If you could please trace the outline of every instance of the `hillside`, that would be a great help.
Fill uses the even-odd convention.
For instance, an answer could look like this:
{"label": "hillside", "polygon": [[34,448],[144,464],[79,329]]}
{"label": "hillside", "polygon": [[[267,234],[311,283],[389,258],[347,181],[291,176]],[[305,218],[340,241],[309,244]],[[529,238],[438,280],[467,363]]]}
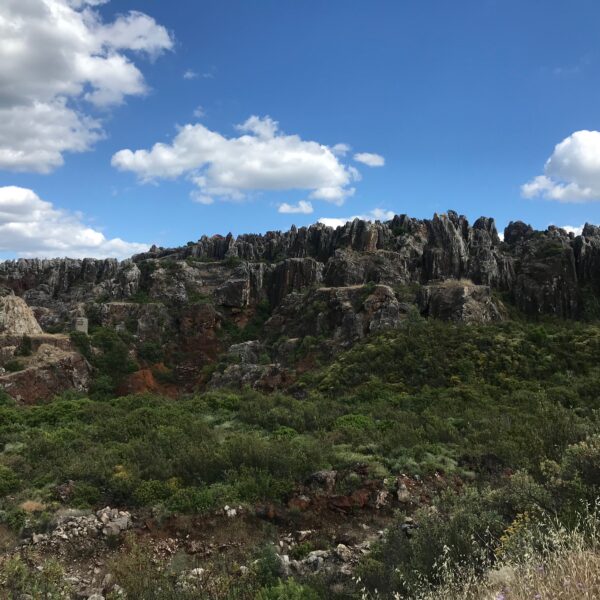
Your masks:
{"label": "hillside", "polygon": [[[0,374],[0,590],[9,598],[207,598],[522,598],[514,585],[515,573],[535,571],[527,556],[555,571],[578,552],[597,565],[598,553],[593,541],[598,524],[600,377],[600,229],[587,225],[578,237],[555,227],[539,232],[520,222],[510,223],[501,240],[492,219],[480,218],[472,225],[452,211],[425,221],[399,216],[385,223],[355,220],[336,230],[320,225],[279,233],[205,238],[177,249],[157,248],[126,261],[20,259],[1,263]],[[565,598],[597,597],[599,582],[591,577],[583,586]],[[557,520],[570,534],[559,544],[551,541]]]}

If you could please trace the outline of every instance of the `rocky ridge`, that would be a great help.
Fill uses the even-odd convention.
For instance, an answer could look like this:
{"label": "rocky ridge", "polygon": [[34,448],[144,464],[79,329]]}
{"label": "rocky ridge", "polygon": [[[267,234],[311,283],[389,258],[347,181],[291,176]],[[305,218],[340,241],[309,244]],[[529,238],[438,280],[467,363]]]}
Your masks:
{"label": "rocky ridge", "polygon": [[[132,335],[132,360],[139,360],[139,347],[150,342],[163,347],[177,383],[191,388],[209,383],[212,387],[247,384],[271,390],[284,386],[295,379],[290,359],[308,336],[321,339],[332,353],[375,331],[399,326],[415,315],[471,323],[506,319],[508,304],[528,315],[551,315],[579,319],[598,311],[600,292],[600,228],[587,224],[579,237],[553,226],[540,232],[519,221],[509,223],[501,240],[493,219],[481,217],[472,224],[452,210],[422,221],[401,214],[386,222],[353,221],[335,229],[320,224],[261,235],[205,236],[180,248],[152,248],[125,261],[88,259],[22,259],[0,263],[0,284],[7,292],[2,299],[0,324],[11,322],[19,335],[68,334],[77,318],[87,317],[92,327],[105,327]],[[248,340],[256,343],[251,359],[236,357],[234,345]],[[148,364],[139,364],[146,374],[136,377],[149,389],[160,389]],[[12,318],[27,303],[36,319]],[[205,369],[224,359],[229,363],[214,373]],[[124,389],[138,391],[136,382],[125,383]]]}

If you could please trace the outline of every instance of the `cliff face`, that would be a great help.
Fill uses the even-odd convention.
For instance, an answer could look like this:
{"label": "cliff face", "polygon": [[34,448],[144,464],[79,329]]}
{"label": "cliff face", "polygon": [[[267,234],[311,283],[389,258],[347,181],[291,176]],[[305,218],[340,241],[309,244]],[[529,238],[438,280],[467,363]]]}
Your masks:
{"label": "cliff face", "polygon": [[[585,293],[597,294],[600,290],[600,228],[588,224],[578,238],[554,226],[539,232],[521,222],[511,223],[505,230],[504,241],[500,240],[493,219],[481,217],[471,226],[465,217],[451,211],[428,220],[417,220],[402,214],[385,223],[356,220],[334,230],[321,224],[260,235],[202,237],[198,242],[174,249],[156,248],[120,263],[115,260],[25,259],[0,263],[0,284],[11,289],[31,306],[37,307],[43,325],[49,326],[88,301],[129,300],[142,289],[157,299],[168,298],[186,303],[189,286],[215,290],[218,305],[245,307],[267,297],[273,306],[279,304],[288,293],[313,285],[341,287],[371,282],[392,285],[411,283],[425,284],[447,279],[464,279],[505,292],[518,308],[531,315],[544,313],[576,318],[582,315]],[[185,265],[188,269],[173,281],[166,281],[157,273],[166,263]]]}
{"label": "cliff face", "polygon": [[[254,338],[268,355],[252,368],[271,381],[287,380],[289,373],[273,372],[273,365],[286,364],[286,355],[307,335],[329,340],[334,347],[346,346],[371,332],[401,325],[405,318],[416,312],[422,316],[468,322],[484,322],[506,318],[505,301],[529,316],[544,314],[576,319],[591,314],[600,306],[600,228],[588,224],[578,237],[553,226],[540,232],[521,222],[510,223],[501,239],[492,218],[480,218],[471,225],[465,217],[451,211],[424,221],[400,215],[385,223],[356,220],[334,230],[321,224],[258,235],[204,237],[177,249],[155,248],[120,263],[116,260],[22,259],[0,263],[0,285],[27,302],[45,333],[68,333],[75,317],[87,317],[91,324],[129,332],[135,344],[156,343],[163,347],[181,380],[207,383],[201,369],[225,356],[230,344]],[[282,336],[291,341],[273,345]],[[244,367],[237,366],[235,370],[245,377]]]}

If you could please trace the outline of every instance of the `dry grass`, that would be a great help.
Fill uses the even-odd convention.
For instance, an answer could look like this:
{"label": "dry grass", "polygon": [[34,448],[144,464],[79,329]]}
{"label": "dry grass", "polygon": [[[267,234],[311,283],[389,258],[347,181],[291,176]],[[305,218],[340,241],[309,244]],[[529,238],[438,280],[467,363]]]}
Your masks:
{"label": "dry grass", "polygon": [[[409,595],[393,594],[395,600],[600,600],[600,513],[597,509],[582,518],[578,527],[568,532],[558,523],[538,525],[519,533],[517,540],[508,540],[508,547],[512,543],[513,547],[504,554],[502,559],[482,573],[477,573],[471,567],[458,568],[449,564],[443,556],[438,563],[438,574],[442,584],[433,588],[424,583]],[[372,594],[363,589],[362,600],[375,600],[379,598],[378,593]]]}
{"label": "dry grass", "polygon": [[475,285],[471,279],[465,278],[458,279],[446,279],[440,283],[440,287],[448,288],[461,287],[470,287]]}
{"label": "dry grass", "polygon": [[5,552],[14,547],[17,541],[17,538],[10,528],[0,523],[0,553]]}
{"label": "dry grass", "polygon": [[466,581],[449,582],[434,591],[429,591],[416,597],[420,600],[440,600],[444,599],[467,600],[591,600],[600,598],[600,552],[581,549],[557,553],[540,561],[534,561],[524,565],[507,565],[488,572],[484,578],[469,577]]}
{"label": "dry grass", "polygon": [[[439,600],[443,599],[464,600],[587,600],[600,599],[600,514],[596,510],[583,517],[578,527],[569,532],[557,522],[521,532],[516,540],[507,539],[509,548],[505,558],[481,576],[468,569],[451,570],[444,567],[443,561],[440,562],[440,571],[444,584],[435,590],[430,590],[414,595],[419,600]],[[513,550],[509,550],[512,542]]]}
{"label": "dry grass", "polygon": [[561,552],[548,558],[545,562],[538,565],[532,564],[523,569],[513,570],[511,578],[482,597],[486,598],[513,600],[528,600],[532,599],[547,600],[553,599],[576,600],[588,600],[600,598],[600,554],[594,551],[581,549],[565,552]]}
{"label": "dry grass", "polygon": [[32,513],[41,512],[45,510],[46,506],[38,501],[32,500],[26,500],[18,506],[23,510],[28,513]]}

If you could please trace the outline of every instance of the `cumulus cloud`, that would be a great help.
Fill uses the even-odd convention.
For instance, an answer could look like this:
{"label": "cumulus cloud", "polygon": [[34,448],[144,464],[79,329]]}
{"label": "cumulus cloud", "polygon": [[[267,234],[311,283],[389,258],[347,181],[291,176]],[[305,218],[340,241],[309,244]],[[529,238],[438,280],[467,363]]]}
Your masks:
{"label": "cumulus cloud", "polygon": [[381,167],[385,165],[385,161],[384,157],[378,154],[372,153],[358,153],[353,155],[354,160],[361,163],[371,167]]}
{"label": "cumulus cloud", "polygon": [[300,200],[297,205],[291,205],[287,203],[283,203],[279,205],[278,210],[279,213],[288,214],[311,214],[314,210],[311,202]]}
{"label": "cumulus cloud", "polygon": [[298,135],[289,135],[280,131],[278,123],[269,117],[250,116],[243,124],[236,126],[239,136],[228,138],[200,124],[188,124],[180,128],[171,144],[157,143],[150,149],[123,149],[113,156],[112,165],[119,170],[134,172],[143,183],[163,178],[187,177],[205,197],[235,200],[242,200],[253,191],[308,190],[310,200],[322,200],[340,205],[355,191],[351,184],[361,177],[356,169],[343,163],[329,146],[313,141],[302,140]]}
{"label": "cumulus cloud", "polygon": [[563,229],[568,233],[572,233],[576,236],[582,235],[583,231],[583,225],[577,226],[563,225],[559,227]]}
{"label": "cumulus cloud", "polygon": [[376,221],[374,220],[384,221],[391,220],[395,215],[394,211],[386,210],[379,208],[375,208],[366,214],[353,216],[346,218],[320,218],[318,222],[333,228],[340,227],[356,219],[368,221]]}
{"label": "cumulus cloud", "polygon": [[90,116],[92,107],[103,108],[122,103],[127,96],[147,93],[147,86],[141,72],[131,59],[132,53],[153,59],[162,52],[173,48],[173,41],[167,30],[144,13],[133,11],[119,16],[112,22],[105,22],[93,7],[106,2],[102,0],[1,0],[0,23],[0,169],[46,173],[63,164],[63,153],[86,151],[103,135],[100,121]]}
{"label": "cumulus cloud", "polygon": [[600,200],[600,132],[583,130],[574,133],[556,145],[552,154],[546,162],[543,173],[522,186],[522,195],[527,198],[539,197],[562,202],[584,202]]}
{"label": "cumulus cloud", "polygon": [[0,251],[16,253],[19,257],[106,257],[125,258],[148,249],[146,244],[127,242],[119,238],[108,239],[102,232],[83,224],[80,215],[56,208],[52,203],[43,200],[31,189],[12,186],[0,187]]}
{"label": "cumulus cloud", "polygon": [[189,80],[195,79],[198,77],[198,73],[190,69],[189,69],[184,72],[183,77],[184,79]]}

